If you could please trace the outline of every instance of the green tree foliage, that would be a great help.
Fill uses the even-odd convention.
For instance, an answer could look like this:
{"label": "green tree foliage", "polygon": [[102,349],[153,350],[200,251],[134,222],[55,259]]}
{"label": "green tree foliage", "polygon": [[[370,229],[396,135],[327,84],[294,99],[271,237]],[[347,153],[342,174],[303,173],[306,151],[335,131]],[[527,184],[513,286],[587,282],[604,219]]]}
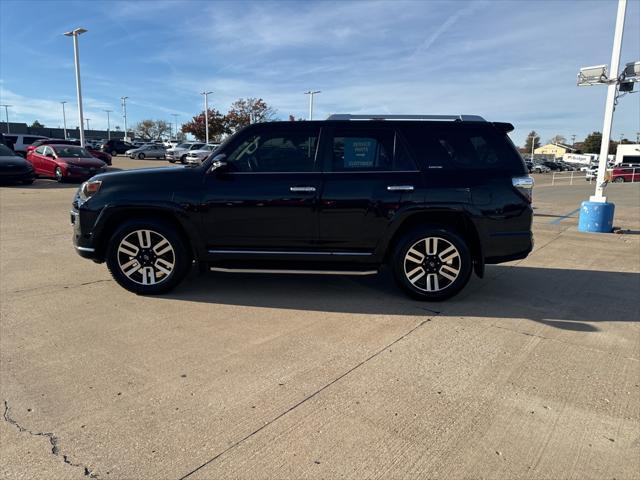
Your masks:
{"label": "green tree foliage", "polygon": [[33,128],[43,128],[46,127],[37,120],[35,120],[30,127]]}
{"label": "green tree foliage", "polygon": [[530,153],[532,149],[532,140],[533,142],[533,149],[538,148],[540,145],[540,137],[535,131],[531,131],[528,135],[524,147],[528,154],[529,153]]}
{"label": "green tree foliage", "polygon": [[[585,138],[582,148],[583,153],[592,153],[599,154],[601,146],[602,140],[602,136],[601,132],[593,132]],[[617,143],[610,140],[609,147],[609,154],[614,153],[617,147]]]}
{"label": "green tree foliage", "polygon": [[272,121],[275,116],[275,110],[268,106],[264,100],[260,98],[240,98],[232,104],[226,116],[226,124],[228,128],[232,133],[245,126],[254,123]]}
{"label": "green tree foliage", "polygon": [[170,124],[163,120],[155,120],[147,119],[138,123],[135,128],[136,135],[146,140],[154,140],[159,139],[170,134],[171,128]]}

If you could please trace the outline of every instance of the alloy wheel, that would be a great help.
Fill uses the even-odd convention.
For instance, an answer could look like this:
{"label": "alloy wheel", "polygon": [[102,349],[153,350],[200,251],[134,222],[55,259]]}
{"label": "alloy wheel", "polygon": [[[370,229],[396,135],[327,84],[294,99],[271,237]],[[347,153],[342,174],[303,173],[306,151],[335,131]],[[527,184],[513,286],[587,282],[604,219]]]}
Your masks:
{"label": "alloy wheel", "polygon": [[153,230],[144,229],[131,232],[122,239],[118,247],[117,254],[118,265],[122,273],[130,280],[141,285],[154,285],[165,281],[174,271],[176,264],[176,255],[173,247],[167,238]]}
{"label": "alloy wheel", "polygon": [[63,178],[63,173],[60,167],[56,167],[55,170],[55,177],[58,182],[62,182]]}
{"label": "alloy wheel", "polygon": [[422,291],[432,293],[441,291],[453,284],[460,274],[462,266],[460,252],[450,241],[440,237],[429,237],[418,240],[410,247],[405,255],[403,265],[405,277],[416,288]]}

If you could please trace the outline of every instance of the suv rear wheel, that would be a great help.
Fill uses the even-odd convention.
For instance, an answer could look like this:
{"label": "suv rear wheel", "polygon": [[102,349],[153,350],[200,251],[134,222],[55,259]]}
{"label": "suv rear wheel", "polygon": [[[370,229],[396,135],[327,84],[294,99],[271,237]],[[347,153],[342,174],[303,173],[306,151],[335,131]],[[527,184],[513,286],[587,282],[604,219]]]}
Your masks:
{"label": "suv rear wheel", "polygon": [[429,227],[415,229],[403,236],[397,244],[393,256],[393,267],[396,280],[412,297],[422,300],[437,301],[444,300],[455,295],[468,283],[472,270],[472,258],[466,242],[456,233],[446,228]]}
{"label": "suv rear wheel", "polygon": [[189,252],[183,240],[173,229],[163,222],[139,220],[141,221],[128,221],[117,230],[110,239],[106,259],[107,265],[114,279],[124,288],[138,294],[155,294],[166,293],[172,289],[184,278],[191,264]]}

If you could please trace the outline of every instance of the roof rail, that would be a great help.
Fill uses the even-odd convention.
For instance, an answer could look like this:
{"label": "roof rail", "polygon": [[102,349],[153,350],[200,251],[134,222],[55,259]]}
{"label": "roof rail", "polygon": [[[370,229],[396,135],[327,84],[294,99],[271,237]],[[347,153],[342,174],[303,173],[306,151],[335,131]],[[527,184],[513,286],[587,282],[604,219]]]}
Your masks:
{"label": "roof rail", "polygon": [[486,121],[483,117],[475,115],[383,115],[363,115],[341,114],[332,114],[326,120],[439,120],[462,121]]}

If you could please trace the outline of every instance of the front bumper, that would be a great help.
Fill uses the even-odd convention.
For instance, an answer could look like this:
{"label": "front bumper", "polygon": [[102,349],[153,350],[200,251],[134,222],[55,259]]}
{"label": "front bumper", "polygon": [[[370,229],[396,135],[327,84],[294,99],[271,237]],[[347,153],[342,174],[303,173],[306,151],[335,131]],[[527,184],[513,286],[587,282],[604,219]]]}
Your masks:
{"label": "front bumper", "polygon": [[98,262],[102,261],[97,251],[97,246],[95,245],[93,233],[93,226],[95,222],[96,214],[92,212],[88,212],[84,214],[74,205],[70,212],[70,220],[73,227],[73,232],[72,239],[75,250],[81,257],[94,260]]}

